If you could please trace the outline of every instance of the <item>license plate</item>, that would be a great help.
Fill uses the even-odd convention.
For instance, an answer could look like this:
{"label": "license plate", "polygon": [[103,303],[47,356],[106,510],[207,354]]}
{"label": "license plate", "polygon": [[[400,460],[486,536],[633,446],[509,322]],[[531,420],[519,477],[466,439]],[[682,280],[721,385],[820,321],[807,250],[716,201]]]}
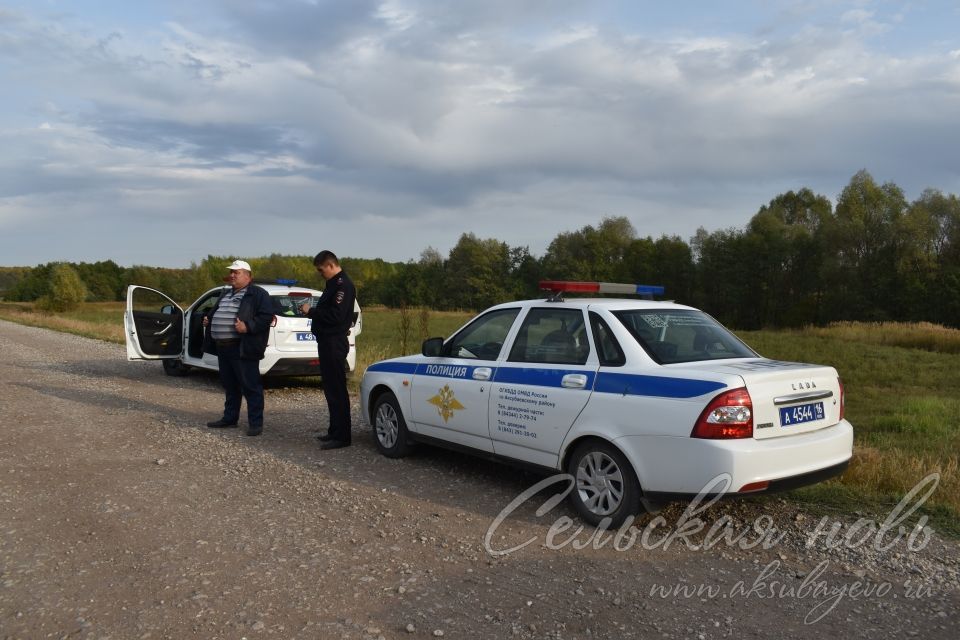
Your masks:
{"label": "license plate", "polygon": [[310,332],[299,332],[295,335],[297,336],[297,341],[316,341],[316,338],[314,334]]}
{"label": "license plate", "polygon": [[824,409],[822,401],[793,407],[779,409],[781,425],[785,427],[808,422],[824,419]]}

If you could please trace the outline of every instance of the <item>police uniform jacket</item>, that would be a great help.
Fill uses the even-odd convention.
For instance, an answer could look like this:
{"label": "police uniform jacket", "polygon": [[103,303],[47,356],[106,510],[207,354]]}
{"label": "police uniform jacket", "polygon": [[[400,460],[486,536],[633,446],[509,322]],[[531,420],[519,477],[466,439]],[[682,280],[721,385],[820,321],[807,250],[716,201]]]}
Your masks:
{"label": "police uniform jacket", "polygon": [[352,282],[345,272],[341,271],[326,281],[325,289],[316,306],[307,314],[312,320],[311,330],[317,338],[341,335],[346,336],[356,319],[354,309],[356,297],[356,290]]}

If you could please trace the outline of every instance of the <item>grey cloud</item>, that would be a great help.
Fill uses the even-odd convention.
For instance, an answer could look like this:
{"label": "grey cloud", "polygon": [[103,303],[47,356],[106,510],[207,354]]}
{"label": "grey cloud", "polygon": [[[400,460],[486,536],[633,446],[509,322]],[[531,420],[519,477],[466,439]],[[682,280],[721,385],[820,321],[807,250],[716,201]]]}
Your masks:
{"label": "grey cloud", "polygon": [[76,194],[94,190],[98,187],[96,182],[90,180],[90,176],[84,172],[64,172],[40,168],[31,163],[20,167],[3,166],[0,170],[0,199],[7,198],[17,198],[33,194],[43,194],[68,193]]}
{"label": "grey cloud", "polygon": [[201,160],[226,162],[229,157],[236,154],[249,154],[255,156],[271,156],[298,151],[299,145],[295,139],[295,134],[281,127],[252,123],[192,123],[170,120],[155,120],[147,118],[139,118],[130,113],[119,114],[109,110],[100,110],[95,117],[82,122],[112,144],[161,151],[182,151],[188,156]]}
{"label": "grey cloud", "polygon": [[227,0],[220,3],[220,11],[240,36],[253,42],[264,52],[308,59],[319,53],[336,48],[346,41],[372,31],[380,25],[380,20],[375,16],[380,3],[375,0],[351,0],[347,2],[336,0],[319,0],[315,2],[305,2],[301,0],[278,0],[271,2],[262,2],[258,0]]}
{"label": "grey cloud", "polygon": [[425,23],[437,30],[449,33],[472,32],[477,30],[506,28],[515,29],[531,25],[539,27],[546,25],[553,25],[589,7],[593,4],[585,0],[462,0],[455,2],[449,2],[442,0],[413,0],[401,5],[406,9],[419,17]]}

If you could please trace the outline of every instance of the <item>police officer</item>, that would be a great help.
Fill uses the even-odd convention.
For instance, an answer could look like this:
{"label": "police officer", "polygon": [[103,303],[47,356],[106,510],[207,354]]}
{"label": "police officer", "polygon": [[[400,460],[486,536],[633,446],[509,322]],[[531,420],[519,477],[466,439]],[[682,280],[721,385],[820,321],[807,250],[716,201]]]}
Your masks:
{"label": "police officer", "polygon": [[325,289],[316,306],[302,305],[302,312],[312,319],[312,331],[317,341],[320,371],[323,379],[323,389],[329,412],[329,426],[327,434],[320,436],[322,450],[346,447],[351,444],[351,419],[350,404],[346,381],[345,360],[349,351],[348,332],[355,321],[354,310],[356,291],[353,283],[341,267],[337,257],[332,251],[324,250],[317,254],[313,262],[316,269],[326,281]]}

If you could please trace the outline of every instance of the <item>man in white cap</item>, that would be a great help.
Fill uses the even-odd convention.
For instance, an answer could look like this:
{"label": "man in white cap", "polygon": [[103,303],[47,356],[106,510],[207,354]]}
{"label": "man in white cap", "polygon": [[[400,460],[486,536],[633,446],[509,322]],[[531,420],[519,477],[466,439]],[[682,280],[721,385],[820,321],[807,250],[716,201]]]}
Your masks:
{"label": "man in white cap", "polygon": [[263,358],[274,313],[274,304],[269,294],[262,288],[252,284],[252,269],[246,261],[236,260],[228,266],[230,272],[229,279],[232,289],[224,292],[213,309],[203,320],[204,327],[208,327],[204,341],[204,352],[217,354],[220,379],[225,391],[224,415],[218,420],[206,423],[209,428],[237,428],[242,398],[247,400],[248,422],[247,436],[261,435],[263,424],[264,396],[259,369],[259,361]]}

